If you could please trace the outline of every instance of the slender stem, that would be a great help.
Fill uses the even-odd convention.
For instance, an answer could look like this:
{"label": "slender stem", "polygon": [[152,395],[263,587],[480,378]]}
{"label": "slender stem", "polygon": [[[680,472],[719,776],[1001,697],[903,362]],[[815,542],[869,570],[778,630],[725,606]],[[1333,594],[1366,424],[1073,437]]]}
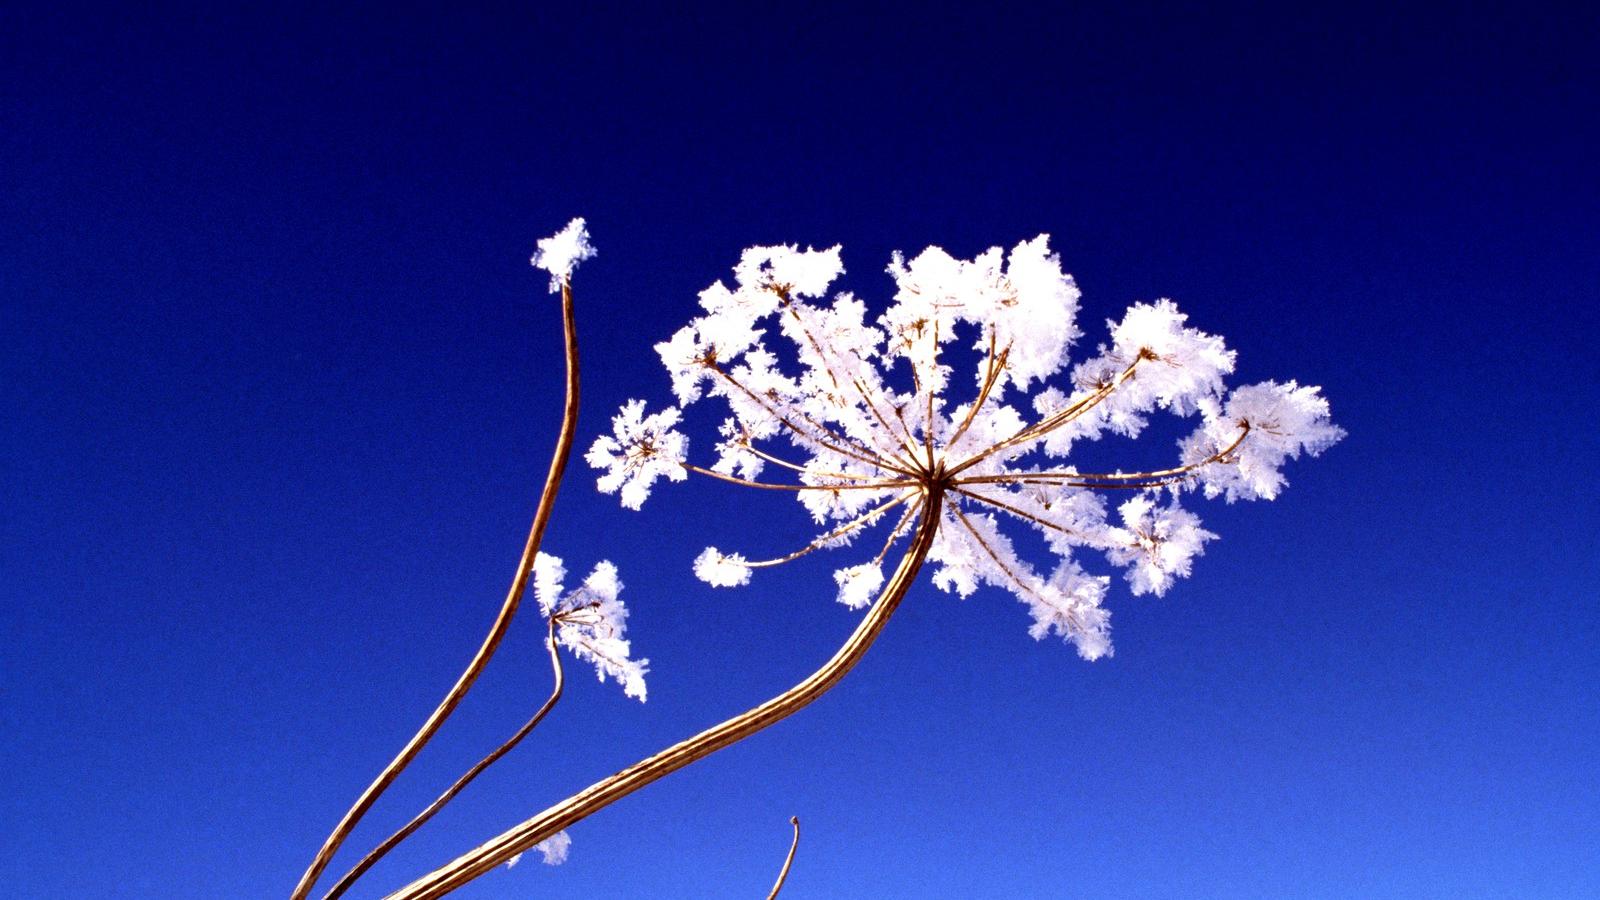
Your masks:
{"label": "slender stem", "polygon": [[1123,481],[1144,481],[1168,478],[1190,472],[1204,466],[1223,460],[1239,447],[1251,429],[1247,424],[1231,443],[1205,459],[1192,463],[1167,469],[1133,473],[1084,473],[1069,471],[1020,472],[1008,475],[984,476],[957,479],[958,484],[1004,483],[1023,476],[1034,479],[1058,479],[1118,482]]}
{"label": "slender stem", "polygon": [[797,816],[791,816],[790,823],[794,828],[792,842],[782,868],[767,900],[775,900],[783,886],[789,873],[797,851],[800,834],[799,821]]}
{"label": "slender stem", "polygon": [[[927,394],[927,417],[925,421],[924,440],[926,451],[926,465],[929,472],[933,471],[935,465],[934,458],[934,444],[935,440],[934,427],[934,393],[930,382],[930,388]],[[934,304],[935,313],[933,329],[933,347],[932,362],[929,375],[930,379],[936,374],[938,366],[939,336],[939,320],[937,314],[938,305]]]}
{"label": "slender stem", "polygon": [[877,518],[890,509],[918,495],[917,492],[906,492],[873,508],[842,526],[816,539],[801,549],[781,557],[768,560],[754,561],[747,561],[741,564],[747,568],[759,568],[776,566],[799,558],[824,547],[828,541],[836,539],[858,528],[874,524]]}
{"label": "slender stem", "polygon": [[[787,289],[774,289],[780,299],[781,305],[789,314],[814,352],[822,369],[827,375],[834,388],[835,395],[842,397],[843,390],[841,382],[829,361],[828,355],[798,310],[801,305],[792,300]],[[857,378],[855,386],[862,399],[875,416],[888,428],[872,401],[867,395]],[[905,464],[892,452],[878,449],[889,460]]]}
{"label": "slender stem", "polygon": [[1043,600],[1038,591],[1029,585],[1003,561],[989,543],[974,527],[959,506],[952,503],[951,507],[960,523],[977,542],[989,557],[1003,573],[1011,579],[1018,589],[1038,599]]}
{"label": "slender stem", "polygon": [[1109,491],[1116,490],[1137,491],[1177,484],[1185,480],[1185,476],[1176,476],[1140,482],[1105,482],[1064,480],[1060,478],[1037,478],[1025,475],[1007,476],[1004,480],[988,483],[1021,485],[1026,484],[1056,487],[1071,487]]}
{"label": "slender stem", "polygon": [[[894,430],[892,426],[878,409],[876,404],[868,394],[868,390],[860,378],[856,378],[852,381],[859,395],[873,416],[882,426],[886,435],[892,435]],[[912,459],[908,460],[893,453],[885,453],[889,458],[913,470],[920,470],[920,466],[915,462],[915,455],[919,449],[901,417],[900,422],[907,441],[902,442],[902,447],[911,451]]]}
{"label": "slender stem", "polygon": [[763,729],[788,716],[817,699],[846,675],[863,657],[907,593],[931,547],[941,520],[943,485],[935,483],[928,486],[924,512],[914,540],[871,609],[836,654],[808,678],[774,698],[660,752],[597,783],[516,826],[390,895],[390,900],[413,900],[443,896],[585,817],[663,777]]}
{"label": "slender stem", "polygon": [[1133,376],[1135,369],[1144,361],[1160,358],[1149,352],[1142,349],[1121,373],[1115,379],[1102,385],[1085,397],[1052,415],[1024,429],[1018,436],[1024,438],[1030,438],[1040,436],[1074,419],[1097,404]]}
{"label": "slender stem", "polygon": [[1002,510],[1023,519],[1068,535],[1083,537],[1079,533],[988,496],[953,485],[952,490],[961,495]]}
{"label": "slender stem", "polygon": [[908,506],[884,543],[878,554],[874,558],[872,562],[873,567],[879,565],[886,556],[888,552],[904,531],[912,518],[920,510],[922,505],[920,501],[918,503]]}
{"label": "slender stem", "polygon": [[710,469],[691,464],[679,463],[685,470],[742,486],[773,490],[799,491],[832,490],[855,490],[866,489],[879,490],[891,488],[913,486],[918,482],[907,480],[897,480],[856,484],[793,485],[754,481],[723,474]]}
{"label": "slender stem", "polygon": [[1103,490],[1122,489],[1143,489],[1181,482],[1187,474],[1202,467],[1225,460],[1239,447],[1251,431],[1251,426],[1244,424],[1240,433],[1230,444],[1203,460],[1177,467],[1162,470],[1134,473],[1080,473],[1064,471],[1056,472],[1020,472],[1002,475],[977,476],[956,479],[952,484],[959,493],[967,494],[959,489],[958,485],[988,484],[1035,484]]}
{"label": "slender stem", "polygon": [[1012,436],[993,445],[949,470],[949,474],[956,475],[996,453],[1013,446],[1034,440],[1069,423],[1102,401],[1118,387],[1133,376],[1134,371],[1141,362],[1152,357],[1140,352],[1118,377],[1060,411],[1022,429]]}
{"label": "slender stem", "polygon": [[771,454],[755,446],[753,438],[741,427],[743,441],[742,446],[754,455],[767,461],[788,469],[821,477],[851,480],[872,480],[882,477],[875,474],[869,475],[848,473],[832,471],[814,471]]}
{"label": "slender stem", "polygon": [[576,428],[579,400],[579,362],[573,298],[569,281],[561,289],[566,371],[566,391],[562,421],[553,456],[525,545],[506,597],[481,645],[453,686],[417,732],[365,790],[339,822],[318,851],[291,896],[291,900],[302,900],[309,896],[324,869],[357,822],[442,726],[476,681],[501,642],[519,606],[568,461]]}
{"label": "slender stem", "polygon": [[[713,363],[707,366],[715,373],[759,405],[794,434],[805,440],[848,457],[909,476],[915,473],[892,464],[868,448],[858,447],[854,450],[843,447],[803,430],[760,396],[741,383],[721,367]],[[800,417],[818,431],[841,443],[850,444],[847,438],[833,434],[830,430],[801,412]]]}
{"label": "slender stem", "polygon": [[546,716],[561,698],[564,685],[564,674],[555,638],[558,616],[549,619],[547,644],[554,675],[554,686],[550,696],[531,718],[505,742],[473,766],[431,804],[408,823],[375,848],[353,868],[343,876],[325,896],[323,900],[336,900],[359,878],[391,850],[423,825],[486,769],[515,748]]}
{"label": "slender stem", "polygon": [[997,358],[995,353],[996,341],[991,333],[987,357],[985,377],[978,396],[953,435],[945,445],[947,452],[953,451],[972,423],[989,396],[1000,372],[1004,369],[1010,348],[1010,344]]}

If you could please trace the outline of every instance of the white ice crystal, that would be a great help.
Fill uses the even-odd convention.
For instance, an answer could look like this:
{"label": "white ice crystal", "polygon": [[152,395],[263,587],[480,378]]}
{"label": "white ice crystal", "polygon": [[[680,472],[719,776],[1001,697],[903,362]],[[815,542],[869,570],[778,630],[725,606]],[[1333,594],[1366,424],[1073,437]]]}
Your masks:
{"label": "white ice crystal", "polygon": [[542,854],[542,862],[547,865],[560,865],[567,860],[572,841],[569,835],[564,830],[537,844],[533,847]]}
{"label": "white ice crystal", "polygon": [[536,601],[545,617],[555,622],[556,642],[579,658],[594,664],[601,682],[610,677],[622,686],[626,695],[644,702],[646,698],[645,676],[648,671],[648,659],[630,659],[631,643],[624,637],[628,612],[618,597],[622,588],[613,563],[601,560],[578,588],[564,594],[565,566],[560,558],[541,552],[536,555],[533,571],[533,583]]}
{"label": "white ice crystal", "polygon": [[563,283],[569,282],[572,274],[579,262],[596,256],[598,251],[590,244],[584,218],[572,219],[563,230],[552,236],[538,241],[537,248],[530,261],[532,265],[551,274],[550,292],[554,293],[560,290]]}
{"label": "white ice crystal", "polygon": [[1127,578],[1134,594],[1152,593],[1161,596],[1176,579],[1190,575],[1193,558],[1203,554],[1203,544],[1218,536],[1199,527],[1199,517],[1177,505],[1176,500],[1166,507],[1157,507],[1151,495],[1143,494],[1130,498],[1118,508],[1124,526],[1108,531],[1111,542],[1106,554],[1112,563],[1127,566]]}
{"label": "white ice crystal", "polygon": [[750,579],[750,569],[746,564],[746,560],[738,554],[725,555],[715,548],[708,547],[694,560],[693,569],[696,576],[710,585],[718,587],[732,587],[746,585]]}
{"label": "white ice crystal", "polygon": [[[538,843],[533,848],[541,853],[543,863],[547,865],[560,865],[566,861],[571,845],[571,837],[563,830],[545,840]],[[516,866],[524,854],[518,853],[507,860],[506,865],[508,869]]]}
{"label": "white ice crystal", "polygon": [[[1220,338],[1192,327],[1170,299],[1132,305],[1094,351],[1073,364],[1080,293],[1043,235],[1005,250],[997,246],[966,260],[933,246],[910,259],[895,253],[888,270],[897,288],[893,301],[878,315],[848,292],[822,300],[843,269],[838,248],[754,247],[743,252],[731,285],[719,281],[698,295],[703,313],[656,347],[682,406],[712,397],[728,405],[710,467],[689,463],[676,407],[644,417],[642,401],[631,401],[587,455],[605,492],[621,491],[624,505],[637,509],[656,478],[680,480],[690,471],[738,484],[793,492],[821,529],[818,539],[793,553],[762,561],[708,547],[693,563],[697,576],[718,587],[746,584],[754,570],[825,548],[849,545],[881,525],[881,546],[835,572],[839,602],[854,608],[868,605],[884,585],[883,563],[894,544],[912,534],[931,497],[938,497],[937,531],[927,557],[936,587],[966,597],[985,584],[1011,592],[1029,608],[1034,638],[1058,633],[1090,659],[1109,654],[1108,576],[1089,573],[1081,563],[1092,553],[1123,569],[1134,594],[1163,593],[1188,573],[1212,535],[1178,499],[1189,490],[1234,499],[1274,499],[1284,484],[1281,468],[1288,459],[1319,453],[1341,437],[1317,388],[1271,382],[1228,390],[1236,357]],[[1156,414],[1199,419],[1171,466],[1140,471],[1082,471],[1070,461],[1076,445],[1112,435],[1136,439]],[[1025,544],[1046,549],[1054,562],[1041,571],[1023,557],[1016,525],[1032,531]],[[1113,521],[1104,496],[1113,491],[1123,496]],[[972,378],[951,378],[959,367]]]}
{"label": "white ice crystal", "polygon": [[880,565],[873,563],[865,563],[860,565],[852,566],[836,571],[834,576],[839,588],[838,601],[849,608],[862,608],[870,603],[884,582],[884,576]]}

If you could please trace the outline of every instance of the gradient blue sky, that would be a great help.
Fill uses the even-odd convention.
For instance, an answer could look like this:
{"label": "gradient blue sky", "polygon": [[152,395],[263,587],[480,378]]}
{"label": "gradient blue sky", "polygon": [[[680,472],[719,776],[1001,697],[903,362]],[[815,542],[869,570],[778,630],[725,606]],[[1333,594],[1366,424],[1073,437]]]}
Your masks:
{"label": "gradient blue sky", "polygon": [[[1413,9],[1012,12],[841,11],[463,12],[386,5],[336,11],[202,7],[145,14],[55,2],[0,11],[0,592],[6,650],[0,658],[0,857],[12,897],[283,897],[340,813],[432,708],[476,646],[511,575],[559,415],[558,309],[526,261],[534,240],[585,214],[602,254],[580,271],[586,445],[624,398],[670,396],[651,347],[694,313],[694,296],[755,242],[843,243],[850,287],[884,300],[888,253],[938,243],[963,256],[1048,231],[1082,286],[1089,336],[1132,301],[1167,295],[1240,352],[1240,379],[1293,378],[1323,385],[1349,437],[1322,459],[1296,465],[1279,503],[1201,506],[1220,540],[1165,599],[1112,595],[1117,656],[1089,665],[1061,642],[1029,640],[1022,606],[992,590],[962,602],[920,585],[862,666],[801,715],[575,826],[570,863],[493,872],[461,897],[753,897],[771,884],[797,813],[807,829],[787,897],[1600,897],[1600,497],[1587,473],[1600,455],[1597,19],[1577,5]],[[832,602],[827,558],[724,592],[692,580],[688,562],[707,543],[765,552],[801,543],[808,523],[792,501],[701,483],[659,492],[641,514],[622,510],[580,469],[564,489],[545,548],[583,570],[603,556],[621,565],[638,649],[654,663],[645,707],[581,673],[549,722],[351,895],[374,896],[625,764],[781,690],[826,658],[857,618]],[[520,622],[477,691],[351,840],[369,846],[516,726],[549,689],[536,615]]]}

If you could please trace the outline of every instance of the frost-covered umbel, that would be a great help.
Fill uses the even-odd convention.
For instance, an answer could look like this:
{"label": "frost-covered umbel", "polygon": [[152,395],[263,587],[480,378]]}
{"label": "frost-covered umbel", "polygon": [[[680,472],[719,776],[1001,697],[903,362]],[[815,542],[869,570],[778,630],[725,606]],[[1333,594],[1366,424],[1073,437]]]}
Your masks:
{"label": "frost-covered umbel", "polygon": [[[848,545],[882,522],[887,527],[879,550],[868,550],[835,573],[841,603],[865,607],[884,583],[883,560],[939,486],[943,490],[938,533],[929,555],[936,586],[966,597],[983,583],[1011,591],[1030,609],[1035,639],[1058,632],[1091,659],[1110,653],[1105,596],[1110,578],[1085,571],[1079,560],[1092,553],[1123,569],[1134,594],[1164,593],[1214,537],[1180,501],[1186,491],[1235,499],[1274,499],[1285,483],[1280,467],[1302,453],[1315,455],[1341,438],[1318,388],[1268,382],[1229,390],[1223,383],[1235,360],[1221,338],[1193,329],[1170,300],[1136,304],[1109,325],[1104,344],[1074,364],[1068,354],[1078,336],[1079,292],[1042,235],[1005,252],[996,246],[973,260],[959,260],[935,246],[908,261],[896,254],[888,269],[899,289],[888,308],[873,318],[862,301],[847,293],[821,300],[842,269],[839,248],[751,247],[734,269],[734,284],[715,283],[700,294],[701,315],[657,347],[682,407],[711,396],[728,404],[712,466],[690,465],[677,407],[645,415],[643,401],[631,401],[587,455],[606,493],[621,491],[624,505],[637,509],[657,479],[681,480],[690,471],[741,484],[793,491],[825,533],[806,547],[777,559],[755,560],[709,548],[694,561],[695,574],[715,586],[745,585],[752,572],[820,549]],[[1075,446],[1110,434],[1137,438],[1155,412],[1198,420],[1170,468],[1137,472],[1084,472],[1071,463]],[[1038,532],[1054,558],[1046,570],[1025,561],[1000,523],[1006,517]],[[976,349],[976,370],[964,378],[940,357],[953,340]],[[782,481],[757,481],[770,466],[782,471]],[[1110,490],[1124,495],[1113,511],[1105,497]]]}
{"label": "frost-covered umbel", "polygon": [[555,640],[578,657],[593,663],[602,682],[609,676],[622,685],[626,695],[645,702],[648,659],[630,660],[630,642],[624,637],[628,612],[618,596],[622,587],[615,566],[608,561],[601,561],[577,589],[564,593],[565,567],[560,558],[541,552],[535,558],[533,577],[534,595],[545,618],[555,621]]}

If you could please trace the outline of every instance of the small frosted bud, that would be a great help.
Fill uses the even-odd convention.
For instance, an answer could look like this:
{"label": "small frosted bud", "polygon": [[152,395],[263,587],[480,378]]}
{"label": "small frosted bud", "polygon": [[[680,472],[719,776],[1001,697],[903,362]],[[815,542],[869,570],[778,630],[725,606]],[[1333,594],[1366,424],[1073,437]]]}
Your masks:
{"label": "small frosted bud", "polygon": [[737,554],[726,555],[712,547],[707,547],[694,562],[694,572],[696,576],[710,585],[717,587],[732,587],[746,585],[750,579],[750,570],[745,564],[745,558]]}
{"label": "small frosted bud", "polygon": [[571,275],[579,262],[597,255],[597,250],[590,244],[584,218],[579,217],[572,220],[561,232],[537,242],[537,248],[530,261],[532,265],[551,274],[550,292],[558,292],[563,283],[570,281]]}

